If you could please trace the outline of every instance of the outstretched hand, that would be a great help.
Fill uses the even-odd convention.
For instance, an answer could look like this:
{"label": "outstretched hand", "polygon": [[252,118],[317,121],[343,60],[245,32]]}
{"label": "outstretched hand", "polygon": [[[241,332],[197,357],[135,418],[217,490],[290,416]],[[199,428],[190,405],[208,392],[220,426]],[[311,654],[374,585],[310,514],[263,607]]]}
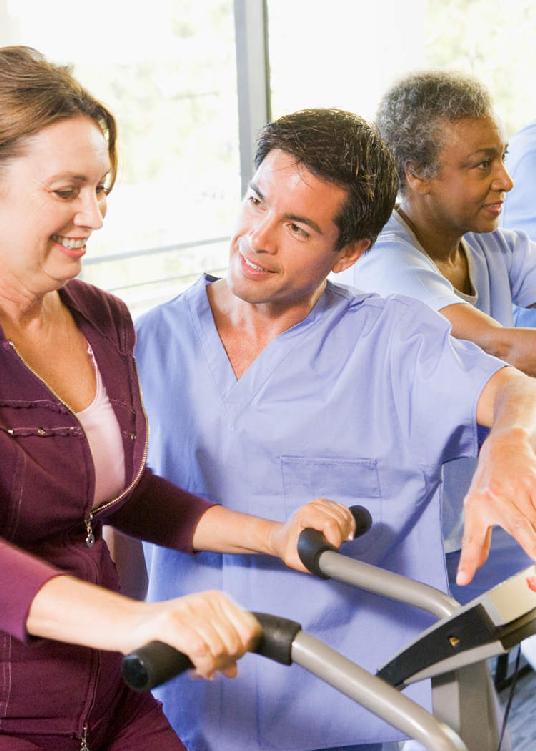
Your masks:
{"label": "outstretched hand", "polygon": [[505,529],[520,545],[531,558],[536,559],[536,456],[528,437],[524,432],[514,430],[490,436],[483,445],[478,466],[464,504],[464,533],[459,567],[456,580],[458,585],[468,584],[473,578],[477,569],[484,564],[488,557],[491,538],[492,527],[496,525]]}
{"label": "outstretched hand", "polygon": [[298,556],[297,547],[298,538],[303,529],[312,528],[322,532],[330,544],[337,548],[345,541],[353,538],[355,531],[355,520],[347,507],[329,499],[317,498],[300,507],[286,522],[275,527],[270,535],[270,546],[272,554],[280,558],[287,566],[302,572],[306,571]]}

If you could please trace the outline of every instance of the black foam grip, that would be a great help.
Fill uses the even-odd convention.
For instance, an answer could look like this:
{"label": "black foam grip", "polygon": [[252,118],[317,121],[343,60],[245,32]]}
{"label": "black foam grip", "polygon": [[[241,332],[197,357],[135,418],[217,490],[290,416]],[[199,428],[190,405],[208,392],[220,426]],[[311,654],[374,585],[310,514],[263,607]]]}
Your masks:
{"label": "black foam grip", "polygon": [[253,614],[261,624],[262,630],[262,634],[256,646],[252,651],[281,664],[288,665],[292,665],[291,651],[293,642],[296,636],[301,629],[301,625],[293,620],[264,613],[256,613]]}
{"label": "black foam grip", "polygon": [[[327,551],[336,551],[335,547],[328,543],[323,534],[317,530],[308,528],[303,530],[300,535],[298,541],[298,552],[300,559],[306,568],[312,573],[321,578],[330,578],[323,574],[320,568],[319,563],[320,556]],[[353,516],[356,524],[354,539],[368,532],[372,524],[372,518],[370,512],[365,507],[358,505],[353,505],[349,509]]]}
{"label": "black foam grip", "polygon": [[125,682],[133,689],[137,691],[147,691],[163,683],[193,667],[192,663],[187,656],[169,645],[158,641],[153,641],[134,651],[124,657],[122,665],[122,675]]}
{"label": "black foam grip", "polygon": [[354,536],[354,539],[366,534],[370,529],[372,525],[372,517],[369,510],[365,507],[360,505],[352,505],[349,509],[353,516],[356,524],[356,528]]}
{"label": "black foam grip", "polygon": [[[187,656],[165,643],[154,641],[134,651],[123,658],[122,673],[124,681],[133,689],[137,691],[147,691],[167,681],[194,666]],[[252,651],[282,664],[290,665],[292,644],[296,635],[301,629],[300,624],[291,620],[263,613],[253,613],[262,626],[262,634],[255,647]]]}

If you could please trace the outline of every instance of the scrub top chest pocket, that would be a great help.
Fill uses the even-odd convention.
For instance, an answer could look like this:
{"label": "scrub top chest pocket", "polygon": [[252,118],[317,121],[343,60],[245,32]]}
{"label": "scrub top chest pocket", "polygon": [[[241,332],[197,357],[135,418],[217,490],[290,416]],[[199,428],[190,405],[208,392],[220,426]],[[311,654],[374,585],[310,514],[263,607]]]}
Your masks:
{"label": "scrub top chest pocket", "polygon": [[344,458],[287,456],[281,456],[281,467],[286,519],[302,505],[316,497],[324,497],[348,506],[358,504],[368,508],[372,517],[372,528],[363,537],[351,542],[352,553],[359,557],[373,547],[382,529],[383,513],[380,482],[377,461],[370,458],[348,459]]}

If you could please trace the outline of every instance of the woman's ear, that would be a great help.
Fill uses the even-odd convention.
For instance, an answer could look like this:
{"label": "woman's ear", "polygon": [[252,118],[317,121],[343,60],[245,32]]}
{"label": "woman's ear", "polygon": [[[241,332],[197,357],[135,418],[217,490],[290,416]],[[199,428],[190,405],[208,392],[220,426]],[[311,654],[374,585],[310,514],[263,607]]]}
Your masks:
{"label": "woman's ear", "polygon": [[420,174],[419,173],[415,164],[410,162],[406,164],[405,173],[405,179],[408,190],[414,193],[424,195],[429,192],[429,179]]}
{"label": "woman's ear", "polygon": [[332,267],[332,272],[337,273],[344,271],[355,263],[371,246],[371,241],[368,239],[362,239],[349,243],[337,252],[337,258]]}

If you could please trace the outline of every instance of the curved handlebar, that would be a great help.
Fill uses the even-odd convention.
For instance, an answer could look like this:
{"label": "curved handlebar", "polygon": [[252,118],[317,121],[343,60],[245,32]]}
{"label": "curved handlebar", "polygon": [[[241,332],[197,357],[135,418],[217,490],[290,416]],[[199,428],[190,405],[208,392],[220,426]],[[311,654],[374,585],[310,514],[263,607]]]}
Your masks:
{"label": "curved handlebar", "polygon": [[[155,640],[141,647],[124,657],[122,669],[123,678],[130,687],[138,691],[147,691],[163,683],[193,667],[192,663],[187,656],[169,645]],[[301,625],[291,620],[263,613],[253,613],[262,626],[262,634],[256,646],[252,651],[286,665],[291,665],[291,647],[295,637],[301,629]],[[327,550],[336,550],[326,540],[322,533],[313,529],[304,529],[299,536],[298,551],[301,561],[309,571],[324,578],[329,578],[322,574],[318,566],[320,555]],[[349,508],[356,522],[355,538],[364,534],[370,529],[372,522],[370,514],[366,508],[356,505]]]}
{"label": "curved handlebar", "polygon": [[[163,683],[193,667],[192,663],[186,655],[167,644],[157,641],[153,641],[127,655],[123,659],[122,672],[123,678],[130,687],[137,691],[147,691]],[[279,663],[287,665],[291,664],[291,650],[292,644],[301,627],[297,622],[287,619],[263,613],[253,613],[261,625],[263,633],[252,651]]]}

